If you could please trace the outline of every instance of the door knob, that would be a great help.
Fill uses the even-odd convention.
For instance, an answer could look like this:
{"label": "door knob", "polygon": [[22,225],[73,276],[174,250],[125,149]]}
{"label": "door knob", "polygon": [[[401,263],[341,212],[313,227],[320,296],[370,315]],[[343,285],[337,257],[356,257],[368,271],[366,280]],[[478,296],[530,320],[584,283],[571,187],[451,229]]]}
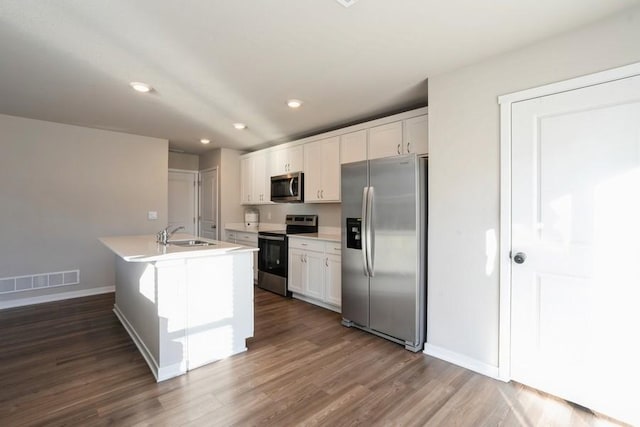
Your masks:
{"label": "door knob", "polygon": [[526,258],[526,254],[522,252],[517,252],[513,257],[514,262],[518,264],[522,264],[525,262]]}

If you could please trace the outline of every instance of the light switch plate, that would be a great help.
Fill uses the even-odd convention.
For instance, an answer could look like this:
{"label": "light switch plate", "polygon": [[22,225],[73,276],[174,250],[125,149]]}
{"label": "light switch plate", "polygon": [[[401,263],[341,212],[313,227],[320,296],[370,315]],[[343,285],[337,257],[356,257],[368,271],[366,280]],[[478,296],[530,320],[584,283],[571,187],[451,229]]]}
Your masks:
{"label": "light switch plate", "polygon": [[148,211],[148,220],[156,220],[158,219],[158,215],[157,211]]}

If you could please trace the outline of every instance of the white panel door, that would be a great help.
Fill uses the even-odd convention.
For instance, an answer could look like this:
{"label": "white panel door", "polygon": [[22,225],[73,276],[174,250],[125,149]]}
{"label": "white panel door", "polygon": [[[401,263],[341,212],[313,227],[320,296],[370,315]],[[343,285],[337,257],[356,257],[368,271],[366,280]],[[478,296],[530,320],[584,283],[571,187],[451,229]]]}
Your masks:
{"label": "white panel door", "polygon": [[512,256],[521,252],[526,258],[514,257],[512,261],[511,352],[511,379],[518,381],[632,424],[640,424],[640,410],[637,387],[640,382],[640,239],[640,76],[515,103],[512,107]]}
{"label": "white panel door", "polygon": [[177,171],[169,171],[168,176],[168,226],[173,227],[182,226],[186,228],[180,231],[194,235],[197,234],[196,225],[197,199],[196,194],[197,172]]}
{"label": "white panel door", "polygon": [[200,189],[200,235],[203,237],[217,240],[219,227],[218,220],[218,183],[217,168],[211,170],[202,172],[200,178],[201,182]]}

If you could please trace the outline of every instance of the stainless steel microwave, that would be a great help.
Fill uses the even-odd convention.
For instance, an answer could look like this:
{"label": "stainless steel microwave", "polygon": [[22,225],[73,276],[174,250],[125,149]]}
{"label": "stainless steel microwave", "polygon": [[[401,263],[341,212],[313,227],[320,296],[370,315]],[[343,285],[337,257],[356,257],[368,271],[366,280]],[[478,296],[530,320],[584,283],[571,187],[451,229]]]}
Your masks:
{"label": "stainless steel microwave", "polygon": [[295,172],[282,175],[271,177],[271,202],[288,203],[299,203],[304,201],[304,176],[303,172]]}

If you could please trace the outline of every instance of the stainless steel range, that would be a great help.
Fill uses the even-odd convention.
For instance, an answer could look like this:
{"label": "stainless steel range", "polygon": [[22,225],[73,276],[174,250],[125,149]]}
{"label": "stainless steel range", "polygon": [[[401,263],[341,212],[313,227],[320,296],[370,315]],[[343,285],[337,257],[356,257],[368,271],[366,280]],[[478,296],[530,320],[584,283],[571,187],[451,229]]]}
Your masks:
{"label": "stainless steel range", "polygon": [[286,215],[286,229],[274,231],[262,231],[258,233],[258,243],[260,251],[258,257],[258,287],[285,296],[291,296],[287,286],[288,264],[288,242],[287,235],[291,234],[314,233],[318,232],[318,215]]}

